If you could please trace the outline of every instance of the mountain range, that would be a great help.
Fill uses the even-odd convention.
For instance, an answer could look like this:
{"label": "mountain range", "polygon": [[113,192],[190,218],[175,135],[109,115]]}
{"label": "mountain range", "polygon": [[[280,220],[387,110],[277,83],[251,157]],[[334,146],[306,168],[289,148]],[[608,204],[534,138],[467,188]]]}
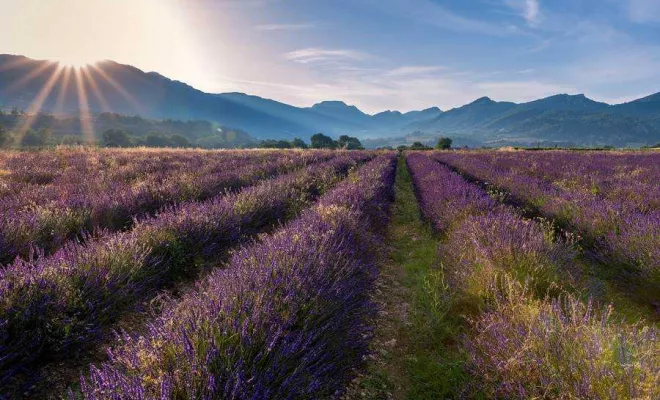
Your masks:
{"label": "mountain range", "polygon": [[592,100],[583,95],[561,94],[525,103],[502,102],[483,97],[469,104],[443,112],[437,107],[412,112],[386,111],[371,115],[341,101],[324,101],[309,107],[297,107],[276,101],[242,93],[209,94],[154,72],[146,73],[134,67],[109,61],[103,61],[76,74],[70,69],[61,70],[56,63],[12,55],[0,55],[0,107],[27,109],[41,96],[41,110],[58,114],[77,114],[84,108],[94,115],[109,111],[127,115],[140,115],[148,118],[186,120],[204,120],[244,130],[260,139],[289,139],[295,137],[307,138],[318,131],[334,136],[346,134],[364,139],[391,138],[394,144],[398,138],[414,136],[450,136],[456,143],[497,145],[542,143],[551,144],[636,146],[660,143],[660,93],[622,104],[612,105]]}

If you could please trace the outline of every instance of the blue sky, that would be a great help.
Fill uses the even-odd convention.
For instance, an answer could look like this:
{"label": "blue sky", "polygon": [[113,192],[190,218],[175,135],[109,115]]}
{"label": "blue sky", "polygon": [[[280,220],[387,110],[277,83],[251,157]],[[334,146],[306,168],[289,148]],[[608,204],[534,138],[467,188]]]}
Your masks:
{"label": "blue sky", "polygon": [[[557,93],[584,93],[593,99],[617,103],[660,91],[660,0],[484,0],[462,1],[419,0],[158,0],[133,0],[130,11],[115,10],[115,26],[124,26],[129,33],[131,23],[140,24],[131,14],[137,3],[145,3],[143,18],[156,25],[150,11],[159,8],[163,17],[176,22],[150,27],[149,32],[163,32],[141,42],[136,34],[131,38],[94,32],[94,25],[66,38],[93,58],[110,58],[148,70],[155,70],[209,92],[242,91],[302,106],[329,99],[343,100],[371,113],[389,109],[408,110],[436,106],[446,109],[464,104],[484,95],[498,100],[525,101]],[[0,27],[0,52],[13,52],[35,57],[58,57],[57,41],[42,49],[38,48],[39,32],[33,31],[27,44],[11,39],[12,30]],[[25,12],[24,23],[30,24],[42,7],[28,10],[24,5],[38,0],[24,0],[15,12]],[[84,6],[91,8],[108,0],[87,1]],[[54,0],[72,3],[80,0]]]}
{"label": "blue sky", "polygon": [[[393,108],[404,110],[436,105],[445,109],[463,104],[483,95],[502,100],[522,101],[560,92],[583,93],[600,100],[618,102],[660,91],[660,0],[597,1],[593,0],[502,0],[449,1],[429,0],[343,0],[321,1],[299,0],[281,0],[245,2],[236,9],[255,31],[245,34],[246,40],[269,43],[269,58],[286,70],[296,71],[287,76],[279,76],[271,81],[267,74],[251,83],[251,90],[303,104],[322,98],[338,98],[372,111]],[[292,92],[286,94],[260,87],[258,82],[288,84]]]}

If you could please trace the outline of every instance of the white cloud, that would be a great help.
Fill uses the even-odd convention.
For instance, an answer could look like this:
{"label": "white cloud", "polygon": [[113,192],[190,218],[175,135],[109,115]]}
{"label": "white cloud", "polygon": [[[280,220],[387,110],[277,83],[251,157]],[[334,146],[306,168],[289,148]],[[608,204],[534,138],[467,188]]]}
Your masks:
{"label": "white cloud", "polygon": [[647,23],[660,22],[660,1],[656,0],[628,0],[628,13],[631,20],[637,23]]}
{"label": "white cloud", "polygon": [[[240,89],[263,96],[276,99],[299,106],[308,106],[323,100],[342,100],[349,104],[355,104],[365,112],[376,113],[385,110],[398,110],[403,111],[416,110],[437,106],[445,110],[463,105],[485,95],[497,100],[518,101],[526,101],[562,92],[576,93],[576,89],[570,86],[557,84],[536,77],[534,71],[525,71],[526,75],[520,79],[511,79],[511,75],[515,75],[517,70],[510,73],[502,72],[502,76],[482,73],[477,71],[455,70],[444,66],[422,65],[402,65],[391,68],[351,68],[350,59],[342,59],[341,64],[316,63],[298,64],[308,75],[306,79],[274,85],[267,82],[240,82]],[[318,52],[304,52],[305,57],[319,58]],[[303,54],[296,54],[296,58],[300,58]]]}
{"label": "white cloud", "polygon": [[258,25],[254,28],[260,31],[296,31],[310,29],[314,28],[316,24],[306,23],[301,23],[297,24],[270,24]]}
{"label": "white cloud", "polygon": [[533,26],[537,25],[540,21],[541,14],[540,9],[540,5],[539,0],[505,0],[505,4],[514,10],[524,18],[529,25]]}
{"label": "white cloud", "polygon": [[368,54],[354,50],[342,49],[307,48],[290,52],[285,54],[284,57],[288,60],[303,64],[351,60],[361,60],[369,58]]}
{"label": "white cloud", "polygon": [[524,17],[528,22],[533,24],[538,22],[540,15],[540,8],[538,0],[525,0],[525,8]]}
{"label": "white cloud", "polygon": [[387,75],[395,77],[399,76],[403,76],[426,75],[431,74],[445,70],[445,68],[441,66],[403,66],[391,70],[387,72]]}

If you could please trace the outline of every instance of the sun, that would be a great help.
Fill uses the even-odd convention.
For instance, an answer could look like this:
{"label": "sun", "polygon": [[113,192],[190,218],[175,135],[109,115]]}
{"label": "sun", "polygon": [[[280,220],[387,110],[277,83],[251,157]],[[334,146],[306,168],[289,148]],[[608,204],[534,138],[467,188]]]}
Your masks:
{"label": "sun", "polygon": [[82,69],[96,64],[100,61],[82,56],[70,55],[68,56],[59,56],[54,59],[60,66],[65,68]]}

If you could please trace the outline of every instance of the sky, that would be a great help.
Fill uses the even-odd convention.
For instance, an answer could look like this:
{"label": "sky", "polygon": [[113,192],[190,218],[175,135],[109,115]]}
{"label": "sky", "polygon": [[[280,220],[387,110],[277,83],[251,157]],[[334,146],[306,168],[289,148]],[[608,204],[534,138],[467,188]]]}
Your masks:
{"label": "sky", "polygon": [[327,0],[0,0],[0,52],[77,65],[108,59],[156,72],[211,93],[240,91],[300,106],[309,106],[322,100],[342,100],[370,113],[391,110],[406,111],[436,106],[446,111],[486,95],[494,99],[521,102],[559,93],[583,94],[598,100],[617,104],[660,91],[660,0]]}

